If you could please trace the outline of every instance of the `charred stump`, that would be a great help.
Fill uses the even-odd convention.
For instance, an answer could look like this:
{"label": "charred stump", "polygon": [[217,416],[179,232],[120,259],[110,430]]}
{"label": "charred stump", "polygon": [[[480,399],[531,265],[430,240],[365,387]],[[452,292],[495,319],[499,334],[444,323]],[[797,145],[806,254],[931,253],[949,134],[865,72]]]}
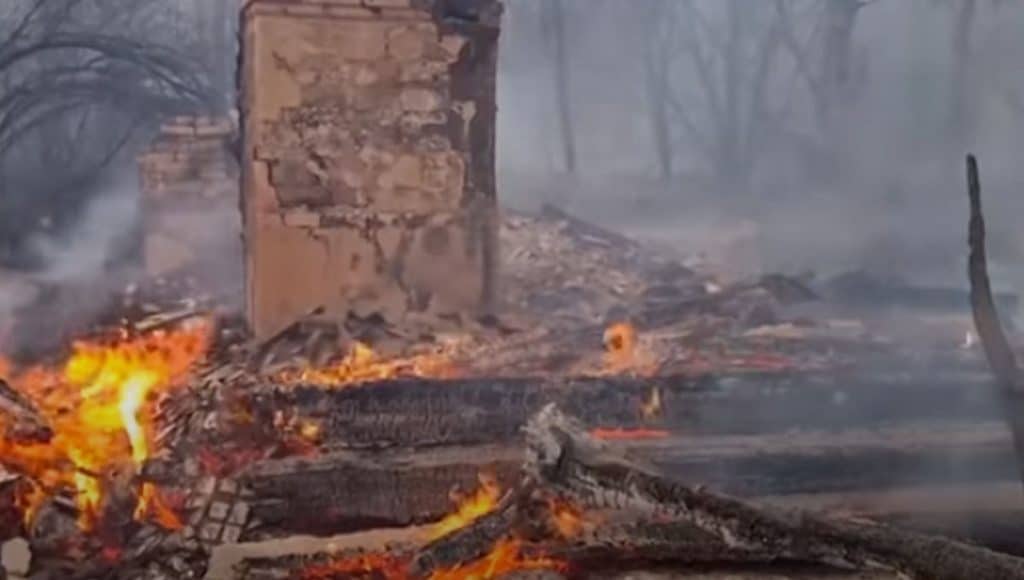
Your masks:
{"label": "charred stump", "polygon": [[1003,330],[993,297],[987,266],[985,221],[982,211],[980,178],[977,160],[972,154],[967,159],[967,174],[970,215],[968,236],[969,250],[968,271],[972,310],[976,328],[987,359],[995,377],[998,394],[1002,403],[1007,423],[1013,435],[1020,479],[1024,484],[1024,387],[1017,361]]}

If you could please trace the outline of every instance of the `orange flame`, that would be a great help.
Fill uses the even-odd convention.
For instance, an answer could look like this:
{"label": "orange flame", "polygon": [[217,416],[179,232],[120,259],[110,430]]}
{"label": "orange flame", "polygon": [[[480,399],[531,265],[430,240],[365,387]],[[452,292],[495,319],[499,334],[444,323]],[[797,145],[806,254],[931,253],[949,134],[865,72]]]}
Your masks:
{"label": "orange flame", "polygon": [[574,505],[565,501],[551,498],[548,503],[551,522],[557,532],[565,539],[570,539],[579,535],[584,530],[584,517],[578,508]]}
{"label": "orange flame", "polygon": [[481,474],[480,479],[480,486],[475,492],[464,498],[457,498],[459,504],[455,512],[448,515],[432,527],[429,539],[433,541],[465,527],[494,510],[498,505],[501,495],[501,489],[496,480],[492,477]]}
{"label": "orange flame", "polygon": [[[499,541],[488,554],[477,560],[463,563],[451,568],[435,571],[429,576],[429,580],[472,580],[493,578],[513,571],[534,570],[550,570],[563,571],[568,568],[564,562],[542,555],[528,555],[524,553],[522,541],[514,538],[506,538]],[[363,574],[388,580],[403,580],[409,577],[408,561],[386,554],[370,554],[340,559],[327,564],[312,566],[302,571],[298,576],[301,580],[325,580]],[[461,500],[455,512],[444,518],[431,529],[428,540],[433,541],[465,527],[494,510],[499,504],[501,492],[500,487],[491,475],[480,474],[480,488]],[[577,534],[582,528],[582,518],[572,505],[552,500],[550,504],[553,523],[562,535],[567,538]]]}
{"label": "orange flame", "polygon": [[639,440],[662,439],[669,437],[670,433],[664,430],[650,429],[634,429],[612,428],[598,428],[591,431],[591,436],[597,439],[618,441]]}
{"label": "orange flame", "polygon": [[[158,331],[133,338],[123,333],[114,341],[79,342],[73,345],[73,353],[60,370],[35,367],[12,377],[13,385],[36,405],[55,435],[48,443],[22,442],[0,439],[0,461],[35,481],[35,491],[23,499],[25,517],[31,521],[40,500],[60,489],[74,490],[82,529],[89,530],[95,526],[105,497],[102,475],[119,466],[130,464],[138,471],[151,455],[151,443],[155,434],[151,405],[154,395],[167,391],[180,383],[192,365],[204,355],[209,344],[211,326],[205,321],[195,321],[176,330]],[[140,491],[137,515],[155,513],[156,522],[177,526],[171,512],[160,500],[155,488],[143,485]],[[10,427],[0,415],[0,429]]]}
{"label": "orange flame", "polygon": [[342,558],[322,565],[310,566],[296,576],[302,580],[330,580],[351,575],[364,574],[374,574],[374,577],[384,580],[403,580],[409,577],[407,563],[395,557],[384,554],[367,554],[358,556]]}
{"label": "orange flame", "polygon": [[494,578],[514,571],[535,570],[548,570],[563,571],[567,568],[565,563],[552,558],[541,556],[528,556],[523,553],[521,541],[516,539],[503,539],[497,543],[492,551],[484,557],[476,561],[460,565],[450,569],[435,572],[430,576],[430,580],[458,580]]}
{"label": "orange flame", "polygon": [[603,374],[613,375],[618,374],[633,373],[645,376],[651,376],[657,372],[657,365],[652,354],[645,349],[641,347],[635,327],[628,323],[617,323],[607,328],[604,333],[603,340],[605,349]]}
{"label": "orange flame", "polygon": [[404,358],[382,359],[370,346],[356,341],[351,351],[340,362],[325,368],[306,368],[296,371],[285,371],[280,377],[283,381],[291,383],[311,383],[321,385],[340,387],[403,377],[422,377],[451,378],[457,375],[455,367],[450,358],[442,353],[416,355]]}

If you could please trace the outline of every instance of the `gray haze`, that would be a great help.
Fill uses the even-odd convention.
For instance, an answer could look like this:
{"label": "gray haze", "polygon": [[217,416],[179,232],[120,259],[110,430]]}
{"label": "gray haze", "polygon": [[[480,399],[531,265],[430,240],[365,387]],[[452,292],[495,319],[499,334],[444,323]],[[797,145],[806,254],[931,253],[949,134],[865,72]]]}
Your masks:
{"label": "gray haze", "polygon": [[[919,281],[963,285],[966,204],[962,157],[971,150],[981,159],[996,284],[1016,289],[1024,285],[1024,242],[1016,226],[1024,185],[1024,5],[1008,0],[508,0],[499,79],[499,195],[506,206],[531,208],[547,202],[668,246],[683,254],[705,253],[731,274],[773,270],[830,274],[859,267]],[[61,17],[62,27],[85,34],[110,34],[109,18],[119,19],[114,34],[169,51],[162,61],[181,82],[169,88],[146,81],[145,72],[118,66],[135,91],[62,113],[24,135],[0,135],[14,144],[0,151],[0,257],[13,268],[32,261],[38,277],[55,280],[101,271],[96,251],[113,248],[109,240],[130,239],[138,191],[134,179],[120,180],[115,188],[124,201],[124,220],[94,220],[89,199],[112,199],[105,175],[135,175],[133,155],[146,145],[160,119],[177,111],[218,113],[232,100],[236,0],[50,0],[48,6],[75,5],[75,10],[41,14],[38,35],[53,29],[44,24]],[[0,69],[1,86],[17,86],[37,70],[93,55],[81,50],[68,55],[40,55],[23,68]],[[0,32],[11,31],[27,12],[20,5],[0,10]]]}
{"label": "gray haze", "polygon": [[[829,272],[862,266],[886,274],[962,285],[966,210],[963,158],[968,149],[980,156],[998,284],[1024,283],[1024,256],[1015,218],[1022,214],[1024,134],[1024,4],[981,0],[882,0],[866,3],[842,0],[771,1],[767,0],[641,0],[626,2],[591,0],[518,0],[508,3],[501,83],[499,146],[502,200],[511,205],[533,205],[544,200],[568,205],[571,210],[692,251],[733,241],[727,258],[742,268]],[[556,72],[569,71],[568,93],[577,159],[575,175],[566,171]],[[748,158],[717,166],[706,142],[721,140],[724,127],[750,143]],[[566,62],[556,60],[555,28],[542,24],[559,2],[565,11]],[[716,107],[729,111],[730,77],[737,96],[735,128],[714,120]],[[669,133],[671,170],[665,173],[659,158],[658,131]],[[711,63],[711,83],[698,72],[696,53]],[[660,92],[669,92],[669,111],[661,116],[655,111]],[[852,32],[844,38],[836,18],[846,18]],[[841,11],[853,4],[865,4],[850,17]],[[823,100],[829,113],[818,114]]]}

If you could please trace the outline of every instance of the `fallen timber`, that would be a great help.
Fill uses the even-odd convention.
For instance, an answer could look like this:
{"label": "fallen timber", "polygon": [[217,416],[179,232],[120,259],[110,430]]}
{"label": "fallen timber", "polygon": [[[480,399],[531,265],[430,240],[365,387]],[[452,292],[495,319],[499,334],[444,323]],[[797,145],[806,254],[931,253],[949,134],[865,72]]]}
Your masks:
{"label": "fallen timber", "polygon": [[[486,444],[514,439],[529,417],[551,402],[597,427],[663,429],[685,435],[758,434],[796,430],[835,430],[880,426],[909,421],[954,420],[986,420],[1001,417],[985,373],[964,373],[958,376],[830,371],[826,373],[754,373],[729,376],[629,378],[607,377],[558,379],[532,378],[484,378],[452,380],[402,379],[331,390],[321,387],[287,386],[265,389],[254,407],[269,417],[278,409],[291,409],[302,418],[319,422],[324,443],[330,449],[345,449]],[[643,408],[657,388],[662,407],[654,417],[645,416]]]}
{"label": "fallen timber", "polygon": [[[947,423],[836,433],[814,432],[751,436],[687,436],[648,440],[608,442],[610,447],[624,450],[687,482],[709,485],[729,493],[750,497],[859,492],[906,486],[962,485],[971,486],[1014,479],[1012,443],[1004,427],[994,422],[978,424]],[[255,463],[238,476],[254,495],[252,510],[261,526],[250,531],[249,539],[297,531],[336,533],[368,526],[404,526],[433,521],[452,509],[448,497],[451,488],[473,489],[481,472],[494,474],[504,489],[516,486],[524,445],[521,434],[504,444],[444,447],[435,449],[339,450],[321,456],[289,458]]]}
{"label": "fallen timber", "polygon": [[760,506],[665,477],[656,470],[616,453],[588,436],[580,424],[562,414],[553,406],[547,408],[532,421],[527,429],[528,451],[526,471],[537,485],[568,496],[585,508],[631,508],[652,518],[689,524],[716,537],[733,550],[749,551],[757,555],[772,554],[775,558],[820,563],[859,569],[882,568],[900,572],[914,578],[934,580],[958,580],[969,577],[978,580],[1024,578],[1024,560],[954,541],[867,522],[835,519],[803,512],[779,510]]}

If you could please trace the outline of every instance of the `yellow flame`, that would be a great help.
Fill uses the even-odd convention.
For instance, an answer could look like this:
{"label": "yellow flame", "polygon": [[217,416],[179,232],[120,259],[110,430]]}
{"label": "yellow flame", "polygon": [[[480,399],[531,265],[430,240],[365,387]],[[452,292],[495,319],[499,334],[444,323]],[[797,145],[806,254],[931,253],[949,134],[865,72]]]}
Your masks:
{"label": "yellow flame", "polygon": [[[32,401],[54,432],[52,439],[44,443],[0,438],[0,462],[34,479],[39,490],[28,493],[21,504],[26,518],[32,518],[41,499],[62,489],[74,490],[82,529],[90,530],[96,523],[105,493],[102,475],[129,462],[138,470],[150,456],[154,427],[149,402],[154,394],[178,385],[194,363],[204,355],[210,339],[210,325],[204,321],[169,331],[157,331],[133,338],[123,334],[114,341],[79,342],[73,345],[73,353],[61,369],[31,368],[12,376],[12,386]],[[139,511],[148,511],[157,494],[142,487]],[[0,430],[9,427],[0,416]]]}
{"label": "yellow flame", "polygon": [[480,486],[476,491],[460,501],[456,511],[450,514],[432,527],[430,535],[430,540],[438,539],[466,526],[492,511],[497,507],[501,494],[501,489],[497,482],[491,477],[482,476]]}
{"label": "yellow flame", "polygon": [[324,368],[307,367],[296,371],[288,371],[281,374],[280,379],[289,383],[311,383],[321,385],[341,387],[402,377],[419,377],[450,378],[456,376],[457,372],[451,358],[444,353],[425,354],[389,359],[382,358],[369,346],[360,342],[356,342],[349,353],[339,362]]}

